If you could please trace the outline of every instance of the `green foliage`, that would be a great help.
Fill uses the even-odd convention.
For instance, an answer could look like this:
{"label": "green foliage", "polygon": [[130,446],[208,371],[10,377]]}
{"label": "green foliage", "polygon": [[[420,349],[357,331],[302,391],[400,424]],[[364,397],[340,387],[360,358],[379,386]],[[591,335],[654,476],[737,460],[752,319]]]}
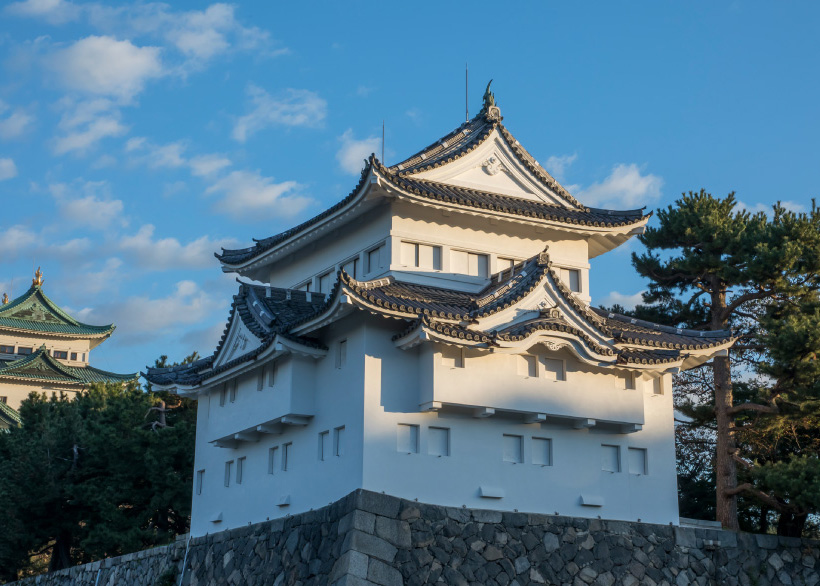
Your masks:
{"label": "green foliage", "polygon": [[160,393],[146,393],[137,385],[98,384],[73,398],[32,394],[20,406],[22,425],[0,436],[0,524],[4,529],[0,534],[0,579],[10,580],[40,570],[38,554],[49,553],[49,570],[164,544],[188,530],[192,487],[196,406],[194,402]]}

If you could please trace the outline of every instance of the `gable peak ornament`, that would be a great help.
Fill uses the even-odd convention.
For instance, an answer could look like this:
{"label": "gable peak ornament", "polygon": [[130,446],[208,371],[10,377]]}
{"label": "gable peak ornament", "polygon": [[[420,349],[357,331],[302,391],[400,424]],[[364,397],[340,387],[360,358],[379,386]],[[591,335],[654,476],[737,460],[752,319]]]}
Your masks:
{"label": "gable peak ornament", "polygon": [[42,274],[41,269],[39,266],[35,272],[35,276],[32,281],[32,285],[35,286],[41,287],[43,284],[43,278]]}
{"label": "gable peak ornament", "polygon": [[9,298],[7,294],[5,293],[4,292],[2,299],[2,305],[7,305],[9,302]]}
{"label": "gable peak ornament", "polygon": [[487,119],[493,121],[500,121],[502,118],[499,109],[496,104],[494,94],[489,90],[493,80],[491,79],[487,85],[483,98],[483,106],[482,111]]}

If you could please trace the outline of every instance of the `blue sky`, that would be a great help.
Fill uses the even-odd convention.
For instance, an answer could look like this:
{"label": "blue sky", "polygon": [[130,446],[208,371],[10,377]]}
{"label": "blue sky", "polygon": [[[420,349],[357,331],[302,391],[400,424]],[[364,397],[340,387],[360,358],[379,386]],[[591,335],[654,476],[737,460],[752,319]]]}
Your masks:
{"label": "blue sky", "polygon": [[[115,335],[92,355],[95,366],[122,372],[140,370],[162,353],[178,359],[195,349],[209,355],[220,335],[235,287],[234,276],[222,274],[212,252],[280,232],[347,195],[367,154],[380,150],[381,123],[386,122],[386,160],[392,164],[457,127],[464,118],[464,62],[470,62],[470,112],[475,112],[490,77],[508,129],[586,205],[619,208],[666,206],[685,190],[704,188],[718,195],[735,189],[744,206],[757,211],[780,199],[795,209],[806,209],[818,191],[815,175],[820,159],[819,5],[808,2],[671,2],[503,3],[248,2],[232,4],[28,0],[1,5],[0,15],[0,289],[16,296],[27,290],[35,266],[43,266],[46,293],[87,323],[117,323]],[[630,303],[645,285],[632,271],[628,253],[641,245],[633,242],[593,262],[592,301]]]}

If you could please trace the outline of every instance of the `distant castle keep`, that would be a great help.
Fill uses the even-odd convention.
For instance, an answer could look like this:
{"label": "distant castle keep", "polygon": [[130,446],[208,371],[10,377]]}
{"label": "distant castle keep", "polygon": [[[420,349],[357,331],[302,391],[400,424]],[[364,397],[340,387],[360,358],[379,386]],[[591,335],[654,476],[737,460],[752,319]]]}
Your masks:
{"label": "distant castle keep", "polygon": [[650,216],[637,211],[592,210],[576,200],[528,154],[501,122],[502,118],[488,87],[481,113],[420,152],[389,168],[371,155],[353,192],[323,213],[281,234],[257,241],[253,247],[217,254],[225,270],[267,285],[240,283],[223,337],[212,356],[181,367],[148,370],[145,377],[154,385],[199,400],[192,533],[198,535],[321,507],[359,488],[433,504],[678,524],[671,374],[701,364],[732,346],[731,332],[682,331],[590,308],[589,259],[610,251],[643,231]]}
{"label": "distant castle keep", "polygon": [[72,318],[45,295],[42,289],[43,281],[42,274],[38,268],[29,291],[12,301],[4,294],[0,311],[0,428],[19,423],[17,411],[21,402],[33,391],[77,393],[93,382],[125,382],[137,379],[137,374],[117,374],[90,367],[90,351],[108,338],[116,328],[112,325],[95,326],[82,323]]}

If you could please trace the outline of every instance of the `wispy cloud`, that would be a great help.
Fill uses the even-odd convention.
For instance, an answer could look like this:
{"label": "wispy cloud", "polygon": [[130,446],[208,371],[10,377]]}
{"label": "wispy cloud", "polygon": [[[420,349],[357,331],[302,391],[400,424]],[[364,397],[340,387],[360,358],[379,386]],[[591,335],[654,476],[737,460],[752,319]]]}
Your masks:
{"label": "wispy cloud", "polygon": [[303,126],[312,127],[319,126],[324,120],[327,114],[327,102],[314,92],[302,89],[287,89],[274,96],[255,85],[248,85],[247,92],[252,111],[236,120],[231,137],[240,142],[244,142],[253,134],[270,126]]}
{"label": "wispy cloud", "polygon": [[123,216],[124,206],[121,200],[112,198],[109,193],[109,185],[105,182],[85,182],[79,181],[72,184],[57,183],[49,185],[49,190],[55,200],[61,219],[75,225],[97,230],[108,230],[112,228],[127,225],[127,221]]}
{"label": "wispy cloud", "polygon": [[53,139],[53,151],[59,155],[70,153],[81,155],[95,147],[98,142],[106,138],[124,135],[128,131],[128,127],[121,123],[121,113],[118,107],[110,100],[101,98],[77,102],[69,98],[61,100],[59,107],[64,111],[57,127],[61,134]]}
{"label": "wispy cloud", "polygon": [[237,242],[232,239],[220,239],[212,240],[206,235],[184,244],[175,238],[154,238],[155,227],[149,224],[141,227],[136,234],[122,237],[119,242],[118,246],[120,250],[131,258],[137,266],[153,270],[159,270],[215,267],[217,263],[213,255],[220,247],[233,247]]}
{"label": "wispy cloud", "polygon": [[128,40],[118,40],[109,36],[92,36],[77,41],[68,47],[55,52],[46,59],[48,67],[55,73],[65,87],[82,93],[113,98],[125,103],[129,102],[142,91],[147,81],[163,76],[165,72],[160,58],[161,48],[153,46],[136,46]]}
{"label": "wispy cloud", "polygon": [[611,207],[617,209],[633,208],[640,207],[660,197],[663,181],[661,177],[651,174],[642,175],[640,166],[634,164],[619,164],[614,166],[610,174],[603,181],[595,183],[577,192],[578,199],[586,205],[597,207]]}
{"label": "wispy cloud", "polygon": [[73,3],[62,0],[25,0],[18,2],[14,2],[6,6],[5,11],[7,14],[16,16],[38,18],[44,20],[50,24],[59,25],[77,20],[81,14],[81,9]]}
{"label": "wispy cloud", "polygon": [[364,139],[355,139],[352,129],[348,129],[339,137],[340,147],[337,152],[336,157],[341,169],[347,173],[355,175],[360,173],[364,165],[363,161],[368,158],[370,154],[378,152],[380,145],[380,138],[372,136]]}
{"label": "wispy cloud", "polygon": [[633,310],[636,305],[643,303],[643,290],[633,294],[623,294],[617,291],[611,291],[610,293],[598,300],[598,305],[606,307],[610,307],[617,304],[627,310]]}
{"label": "wispy cloud", "polygon": [[[4,117],[0,118],[0,139],[8,140],[20,137],[33,125],[35,118],[20,108],[16,108]],[[4,114],[12,108],[0,100],[0,115]]]}
{"label": "wispy cloud", "polygon": [[0,158],[0,181],[7,180],[16,177],[18,173],[16,165],[12,158]]}
{"label": "wispy cloud", "polygon": [[207,194],[221,194],[222,196],[215,206],[217,210],[227,213],[235,218],[255,219],[288,218],[297,215],[313,202],[310,198],[300,194],[302,186],[294,181],[285,181],[277,184],[272,177],[263,176],[257,171],[234,171],[220,179],[207,189]]}
{"label": "wispy cloud", "polygon": [[544,168],[559,182],[563,182],[565,178],[565,173],[570,166],[574,163],[577,158],[577,153],[573,153],[572,155],[550,156],[544,164]]}

